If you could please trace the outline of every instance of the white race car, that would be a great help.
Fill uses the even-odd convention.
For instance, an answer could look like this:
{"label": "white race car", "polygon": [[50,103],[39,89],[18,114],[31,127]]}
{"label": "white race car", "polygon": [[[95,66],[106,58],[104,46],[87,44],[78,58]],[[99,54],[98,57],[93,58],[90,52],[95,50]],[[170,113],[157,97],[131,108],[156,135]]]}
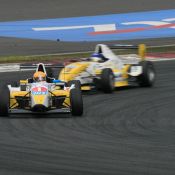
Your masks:
{"label": "white race car", "polygon": [[[106,45],[102,44],[98,44],[93,55],[89,58],[69,64],[63,68],[59,75],[59,79],[67,82],[71,80],[79,80],[81,83],[81,90],[90,90],[94,88],[98,89],[102,89],[105,93],[111,93],[114,89],[116,87],[128,86],[137,84],[141,86],[153,86],[155,79],[155,71],[153,63],[145,60],[145,45],[142,44],[138,46],[126,45],[114,45],[110,47]],[[134,54],[126,56],[120,56],[115,54],[111,49],[138,49],[138,55]]]}

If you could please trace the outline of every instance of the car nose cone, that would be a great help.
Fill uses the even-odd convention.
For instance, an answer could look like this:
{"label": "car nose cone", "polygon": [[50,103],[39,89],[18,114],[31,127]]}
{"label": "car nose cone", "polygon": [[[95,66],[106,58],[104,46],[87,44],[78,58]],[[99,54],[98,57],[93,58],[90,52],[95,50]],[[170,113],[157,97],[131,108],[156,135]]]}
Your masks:
{"label": "car nose cone", "polygon": [[47,109],[44,105],[40,104],[36,104],[38,105],[34,105],[32,108],[32,111],[35,112],[43,112],[47,111]]}

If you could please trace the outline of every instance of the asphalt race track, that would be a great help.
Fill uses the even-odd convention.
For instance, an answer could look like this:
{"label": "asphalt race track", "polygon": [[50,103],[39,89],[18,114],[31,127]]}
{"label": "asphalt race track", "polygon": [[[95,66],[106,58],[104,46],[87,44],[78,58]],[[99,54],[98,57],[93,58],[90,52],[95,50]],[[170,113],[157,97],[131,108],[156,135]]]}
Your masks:
{"label": "asphalt race track", "polygon": [[[107,0],[74,0],[74,4],[69,0],[34,0],[0,0],[0,22],[9,21],[25,20],[42,19],[52,18],[73,17],[95,15],[100,15],[120,13],[134,12],[147,11],[160,10],[173,9],[175,6],[175,1],[173,0],[136,0],[132,0],[132,6],[130,0],[120,1],[111,0],[105,1]],[[89,43],[85,42],[77,43],[67,43],[47,41],[34,40],[26,39],[8,38],[0,37],[0,44],[1,48],[0,51],[0,55],[27,55],[29,54],[34,55],[43,54],[71,52],[93,50],[96,43]],[[116,43],[135,43],[133,44],[141,43],[145,43],[149,45],[173,44],[175,43],[175,38],[168,38],[166,39],[158,39],[154,40],[150,39],[129,41],[119,41]]]}
{"label": "asphalt race track", "polygon": [[[142,175],[173,175],[175,172],[175,120],[174,116],[175,110],[174,106],[175,102],[175,83],[174,79],[175,75],[174,69],[175,65],[175,61],[163,62],[155,63],[157,74],[157,80],[154,88],[133,88],[119,89],[114,93],[109,95],[101,93],[95,94],[84,94],[84,116],[72,118],[70,114],[50,115],[51,116],[14,115],[9,118],[0,117],[0,174],[7,175],[15,174],[20,175],[37,175],[42,174],[52,175],[63,174],[68,175],[72,174],[81,175],[83,174],[88,175],[113,175],[132,175]],[[26,78],[32,75],[15,73],[0,73],[0,81],[10,82],[24,77]]]}

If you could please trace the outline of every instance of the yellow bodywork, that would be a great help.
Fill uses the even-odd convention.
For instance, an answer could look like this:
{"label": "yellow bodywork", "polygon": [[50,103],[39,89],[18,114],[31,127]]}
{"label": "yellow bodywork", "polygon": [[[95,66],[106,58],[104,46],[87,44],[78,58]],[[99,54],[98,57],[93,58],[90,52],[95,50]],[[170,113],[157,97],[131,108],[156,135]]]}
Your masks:
{"label": "yellow bodywork", "polygon": [[17,107],[18,105],[18,104],[15,98],[16,96],[21,97],[29,97],[29,93],[26,91],[14,91],[10,93],[10,107],[13,108]]}
{"label": "yellow bodywork", "polygon": [[114,74],[118,72],[122,73],[121,74],[122,81],[119,81],[115,82],[115,87],[129,86],[127,85],[129,85],[128,82],[128,71],[130,67],[130,65],[126,65],[121,69],[123,70],[113,70],[113,72]]}
{"label": "yellow bodywork", "polygon": [[67,90],[56,90],[52,91],[52,96],[66,96],[65,100],[64,100],[63,104],[65,107],[69,107],[70,105],[70,90],[69,89]]}
{"label": "yellow bodywork", "polygon": [[[73,80],[80,74],[86,70],[87,68],[91,63],[92,62],[74,62],[76,63],[71,63],[71,64],[67,66],[63,69],[61,71],[58,78],[59,79],[66,82]],[[115,82],[115,87],[129,86],[128,85],[128,71],[131,65],[126,65],[121,69],[123,70],[116,69],[112,69],[114,75],[120,74],[121,81],[119,80]],[[81,90],[86,91],[91,90],[91,86],[81,86]],[[99,76],[101,75],[102,69],[97,69],[95,72],[96,75]]]}
{"label": "yellow bodywork", "polygon": [[[131,65],[126,65],[121,69],[123,70],[116,69],[112,69],[114,75],[120,75],[121,81],[119,80],[115,82],[115,87],[117,87],[128,86],[129,84],[128,83],[128,79],[127,81],[128,77],[128,71]],[[96,74],[99,75],[101,74],[102,70],[96,70]]]}
{"label": "yellow bodywork", "polygon": [[87,62],[75,62],[77,63],[73,63],[69,65],[62,69],[58,78],[59,79],[62,81],[69,82],[67,81],[74,80],[75,77],[79,74],[86,70],[86,68],[91,64]]}
{"label": "yellow bodywork", "polygon": [[33,95],[33,99],[36,105],[37,104],[43,104],[46,98],[46,96],[44,95]]}
{"label": "yellow bodywork", "polygon": [[87,91],[91,90],[91,86],[81,86],[81,90],[83,91]]}
{"label": "yellow bodywork", "polygon": [[138,48],[138,54],[143,62],[144,58],[145,60],[146,50],[146,45],[144,44],[140,44]]}
{"label": "yellow bodywork", "polygon": [[24,85],[28,83],[28,81],[26,80],[20,80],[20,84]]}
{"label": "yellow bodywork", "polygon": [[[10,94],[10,107],[12,108],[16,108],[18,105],[16,98],[17,97],[30,97],[30,93],[27,91],[12,91]],[[68,107],[70,106],[70,92],[69,88],[68,90],[59,90],[55,89],[57,90],[52,91],[51,96],[66,96],[66,97],[63,103],[63,106]],[[33,97],[35,101],[36,104],[43,104],[43,103],[45,99],[45,95],[33,95]]]}

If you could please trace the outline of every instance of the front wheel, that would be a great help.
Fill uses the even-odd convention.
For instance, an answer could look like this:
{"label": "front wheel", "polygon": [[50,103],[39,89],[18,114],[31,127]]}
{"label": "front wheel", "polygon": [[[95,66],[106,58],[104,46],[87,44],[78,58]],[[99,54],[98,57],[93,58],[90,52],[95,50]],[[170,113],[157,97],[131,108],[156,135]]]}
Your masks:
{"label": "front wheel", "polygon": [[8,88],[5,84],[5,86],[0,86],[0,100],[1,98],[0,103],[0,116],[8,116],[9,112],[9,107],[10,93]]}
{"label": "front wheel", "polygon": [[70,94],[70,98],[71,110],[71,114],[74,116],[82,116],[83,112],[83,101],[81,91],[82,90],[78,89],[74,88],[76,89],[71,89]]}
{"label": "front wheel", "polygon": [[142,66],[142,73],[138,78],[139,85],[142,87],[152,87],[154,85],[156,74],[154,66],[152,62],[148,61],[143,61],[139,64]]}
{"label": "front wheel", "polygon": [[111,69],[109,68],[104,69],[102,70],[101,79],[101,89],[106,93],[111,93],[113,92],[115,87],[114,84],[115,83],[114,79],[114,75]]}

